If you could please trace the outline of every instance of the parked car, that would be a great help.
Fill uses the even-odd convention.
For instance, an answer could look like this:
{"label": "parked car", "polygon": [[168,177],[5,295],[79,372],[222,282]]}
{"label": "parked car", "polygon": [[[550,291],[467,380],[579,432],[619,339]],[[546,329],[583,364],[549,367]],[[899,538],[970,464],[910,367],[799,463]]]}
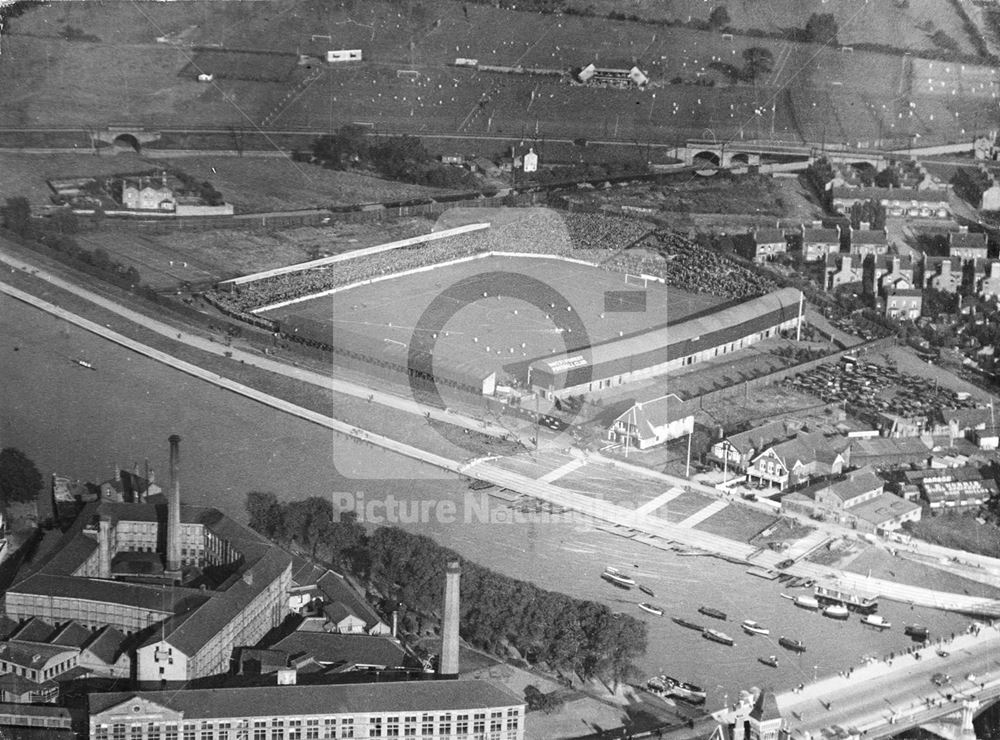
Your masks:
{"label": "parked car", "polygon": [[943,686],[948,684],[951,682],[951,678],[948,674],[939,672],[933,675],[931,681],[937,686]]}

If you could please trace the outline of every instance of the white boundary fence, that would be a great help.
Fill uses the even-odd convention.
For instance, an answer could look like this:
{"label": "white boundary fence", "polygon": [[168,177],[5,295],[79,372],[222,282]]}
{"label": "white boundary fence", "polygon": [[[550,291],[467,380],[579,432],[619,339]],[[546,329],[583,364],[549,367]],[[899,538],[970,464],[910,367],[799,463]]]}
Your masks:
{"label": "white boundary fence", "polygon": [[444,230],[402,240],[360,249],[302,263],[276,268],[219,282],[220,287],[230,286],[235,287],[264,279],[286,274],[303,271],[383,252],[450,237],[465,233],[486,229],[490,227],[490,223],[475,223]]}

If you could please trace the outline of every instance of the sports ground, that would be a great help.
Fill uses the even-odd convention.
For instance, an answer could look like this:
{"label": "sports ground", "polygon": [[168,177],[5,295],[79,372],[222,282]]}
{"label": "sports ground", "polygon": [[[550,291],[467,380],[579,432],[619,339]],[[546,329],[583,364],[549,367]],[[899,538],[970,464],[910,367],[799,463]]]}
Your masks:
{"label": "sports ground", "polygon": [[[268,312],[267,316],[280,319],[295,314],[331,322],[335,338],[338,329],[380,337],[387,342],[409,346],[420,318],[437,297],[462,280],[475,286],[476,301],[459,306],[438,336],[434,352],[485,374],[498,370],[498,376],[523,377],[523,366],[535,358],[642,331],[659,324],[673,322],[724,302],[718,297],[688,293],[653,282],[648,283],[600,268],[552,257],[510,257],[488,256],[352,287],[326,297],[313,299]],[[501,294],[512,292],[528,278],[543,283],[566,300],[533,303]],[[558,330],[558,312],[576,312],[586,331],[585,337]],[[638,303],[604,303],[609,291],[613,300],[620,291],[644,292],[645,310]]]}
{"label": "sports ground", "polygon": [[[483,135],[533,139],[543,157],[546,137],[603,138],[670,145],[687,137],[737,141],[748,139],[903,146],[964,139],[992,125],[990,116],[1000,91],[997,71],[984,65],[939,62],[902,55],[602,19],[539,14],[437,0],[404,6],[381,1],[328,3],[275,0],[238,8],[229,3],[105,4],[60,3],[33,9],[9,28],[0,67],[0,96],[9,102],[0,113],[4,125],[48,123],[105,126],[113,110],[115,119],[151,125],[333,129],[347,122],[367,123],[377,132]],[[559,81],[558,73],[589,63],[626,67],[634,61],[650,75],[648,91],[591,89]],[[775,68],[753,84],[729,85],[711,64],[739,63],[745,50],[756,45],[770,50]],[[295,65],[296,52],[318,56],[330,48],[363,48],[365,62],[336,67],[317,62]],[[478,59],[482,64],[555,70],[556,76],[495,73],[450,66],[457,57]],[[68,42],[54,31],[66,24],[103,39],[99,42]],[[872,13],[884,21],[899,20],[899,12],[873,9]],[[195,72],[216,75],[210,84],[196,82]],[[952,20],[938,20],[958,36]],[[924,24],[927,18],[914,16],[908,24]]]}

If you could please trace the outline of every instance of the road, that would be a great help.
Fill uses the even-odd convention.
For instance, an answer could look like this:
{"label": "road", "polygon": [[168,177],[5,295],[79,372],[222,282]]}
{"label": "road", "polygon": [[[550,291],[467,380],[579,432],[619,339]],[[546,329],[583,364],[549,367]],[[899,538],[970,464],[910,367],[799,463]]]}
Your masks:
{"label": "road", "polygon": [[[942,658],[936,646],[924,647],[912,654],[898,656],[890,662],[876,661],[856,669],[850,674],[829,677],[777,696],[778,706],[793,737],[805,738],[835,725],[866,732],[868,738],[898,734],[906,728],[941,718],[960,709],[963,697],[979,697],[985,702],[1000,695],[1000,661],[996,657],[1000,644],[1000,632],[994,627],[984,627],[978,635],[964,633],[943,646],[948,654]],[[947,674],[951,680],[937,686],[932,679],[936,674]]]}
{"label": "road", "polygon": [[[788,556],[662,519],[655,515],[600,500],[595,494],[579,492],[551,482],[547,475],[584,453],[550,453],[550,468],[536,477],[512,471],[489,459],[453,460],[306,409],[248,387],[144,345],[106,327],[83,318],[0,282],[0,292],[39,307],[119,344],[202,379],[363,442],[370,443],[453,472],[462,473],[586,515],[607,523],[727,558],[769,568]],[[498,436],[511,435],[511,431],[498,425],[420,404],[415,401],[336,379],[249,352],[231,348],[133,311],[8,253],[0,249],[0,260],[11,269],[20,269],[102,307],[163,336],[201,350],[251,364],[262,369],[404,411]],[[788,572],[857,590],[880,593],[883,597],[924,606],[1000,616],[1000,603],[987,599],[941,592],[858,575],[799,560]],[[690,487],[718,498],[715,489],[597,455],[587,458],[586,464],[627,484],[629,476],[654,477],[671,486]]]}
{"label": "road", "polygon": [[[245,350],[225,345],[189,331],[180,331],[175,327],[128,308],[68,281],[2,250],[0,243],[0,263],[30,273],[34,276],[121,316],[129,321],[167,338],[214,355],[229,357],[235,362],[253,366],[338,393],[367,400],[391,408],[496,437],[516,439],[518,434],[513,430],[491,422],[474,418],[455,411],[421,404],[411,398],[402,397],[345,380],[318,373]],[[116,334],[115,343],[123,344],[121,335]]]}

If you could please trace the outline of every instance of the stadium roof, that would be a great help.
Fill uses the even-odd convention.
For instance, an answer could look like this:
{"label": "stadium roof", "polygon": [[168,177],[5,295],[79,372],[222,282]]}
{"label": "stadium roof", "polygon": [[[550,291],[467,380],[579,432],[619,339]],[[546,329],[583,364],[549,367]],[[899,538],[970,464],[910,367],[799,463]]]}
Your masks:
{"label": "stadium roof", "polygon": [[[758,330],[756,326],[761,318],[779,314],[787,319],[797,316],[801,292],[792,288],[785,288],[766,295],[674,324],[662,325],[646,332],[615,339],[584,349],[555,355],[534,361],[530,366],[532,376],[538,373],[547,378],[586,375],[586,367],[591,370],[593,379],[662,363],[700,350],[705,345],[726,343]],[[568,386],[576,384],[570,380]]]}

